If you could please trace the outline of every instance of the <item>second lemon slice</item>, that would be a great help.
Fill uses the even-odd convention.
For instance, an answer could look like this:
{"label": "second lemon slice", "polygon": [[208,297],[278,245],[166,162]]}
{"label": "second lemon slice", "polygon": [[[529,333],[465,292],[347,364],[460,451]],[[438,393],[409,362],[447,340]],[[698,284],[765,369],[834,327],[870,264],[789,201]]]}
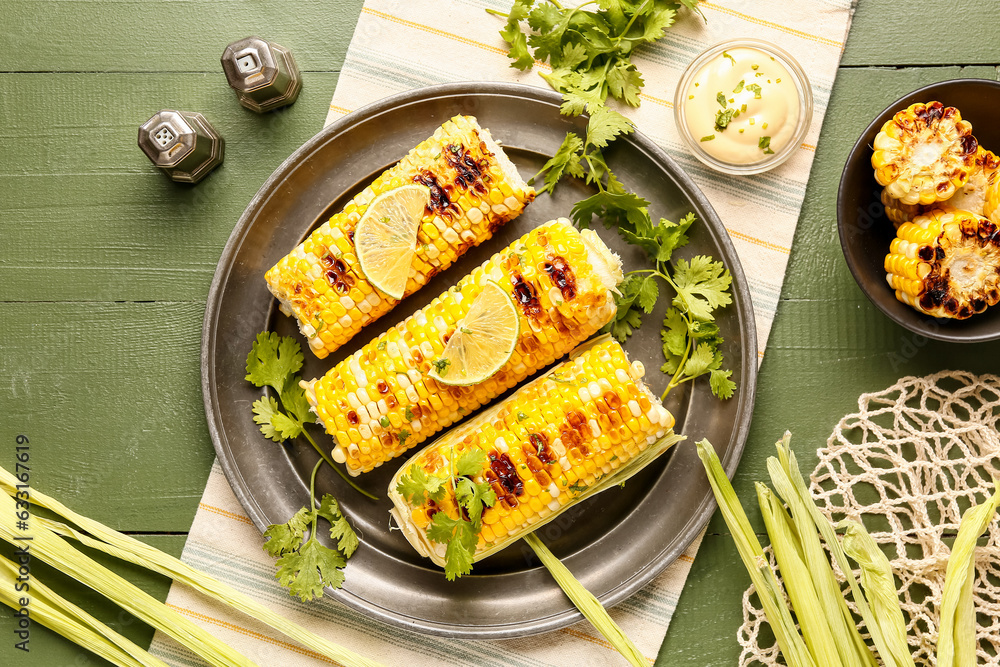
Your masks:
{"label": "second lemon slice", "polygon": [[356,226],[354,241],[361,270],[367,280],[379,290],[394,299],[401,299],[404,295],[411,265],[414,257],[419,226],[430,198],[430,190],[422,185],[412,184],[396,188],[380,195],[371,202]]}
{"label": "second lemon slice", "polygon": [[458,325],[454,333],[447,343],[439,359],[435,360],[429,374],[431,378],[445,385],[470,385],[480,383],[495,374],[511,357],[518,341],[520,324],[516,305],[508,293],[497,283],[489,281],[475,299],[465,317]]}

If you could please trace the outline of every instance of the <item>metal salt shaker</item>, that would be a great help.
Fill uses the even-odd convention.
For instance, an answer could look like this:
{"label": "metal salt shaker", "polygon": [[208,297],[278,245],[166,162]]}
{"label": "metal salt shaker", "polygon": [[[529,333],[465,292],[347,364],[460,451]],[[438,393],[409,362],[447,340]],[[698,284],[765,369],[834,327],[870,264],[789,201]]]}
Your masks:
{"label": "metal salt shaker", "polygon": [[154,164],[177,182],[196,183],[215,167],[223,162],[224,154],[224,140],[202,114],[165,109],[156,113],[138,129],[138,145]]}
{"label": "metal salt shaker", "polygon": [[262,113],[294,103],[301,88],[301,77],[291,51],[277,44],[252,36],[229,44],[220,59],[229,84],[236,92],[241,105],[258,113]]}

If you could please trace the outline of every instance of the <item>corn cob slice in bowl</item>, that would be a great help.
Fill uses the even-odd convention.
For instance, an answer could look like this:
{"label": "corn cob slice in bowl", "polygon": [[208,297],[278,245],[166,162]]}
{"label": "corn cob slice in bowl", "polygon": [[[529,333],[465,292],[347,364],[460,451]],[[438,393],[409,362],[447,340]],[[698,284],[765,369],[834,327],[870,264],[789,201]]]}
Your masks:
{"label": "corn cob slice in bowl", "polygon": [[437,273],[449,267],[466,250],[491,238],[495,230],[518,215],[533,199],[536,191],[527,185],[487,129],[480,127],[473,116],[454,116],[385,172],[264,274],[268,288],[279,301],[282,312],[297,319],[299,327],[315,356],[323,359],[351,339],[363,327],[386,313],[399,301],[377,290],[363,274],[354,245],[354,229],[370,204],[381,195],[404,186],[419,184],[428,189],[428,201],[417,231],[416,249],[406,282],[404,297],[420,289]]}
{"label": "corn cob slice in bowl", "polygon": [[[631,477],[682,438],[673,433],[674,418],[641,381],[645,370],[640,362],[629,360],[621,345],[608,336],[601,336],[576,349],[568,360],[518,390],[512,396],[435,441],[404,464],[390,482],[388,494],[394,505],[390,511],[412,547],[441,567],[447,564],[447,545],[430,538],[429,529],[437,512],[445,512],[450,519],[471,518],[458,504],[454,490],[462,483],[453,472],[459,459],[473,449],[483,451],[488,465],[469,478],[473,483],[490,485],[497,501],[482,510],[473,561],[481,560],[551,521],[576,504]],[[407,478],[444,478],[443,492],[434,497],[409,491]]]}
{"label": "corn cob slice in bowl", "polygon": [[871,162],[877,182],[886,188],[889,195],[905,204],[919,204],[928,205],[951,198],[958,188],[966,183],[975,165],[978,144],[972,133],[972,125],[963,120],[957,108],[944,106],[936,101],[925,104],[916,103],[897,113],[883,125],[875,140]]}
{"label": "corn cob slice in bowl", "polygon": [[986,212],[988,192],[1000,184],[1000,157],[979,145],[974,166],[971,172],[967,183],[959,188],[953,196],[943,203],[948,206],[958,210],[967,211],[977,215],[989,217]]}
{"label": "corn cob slice in bowl", "polygon": [[934,209],[900,226],[885,259],[886,278],[898,300],[926,314],[941,318],[965,319],[1000,301],[1000,233],[996,224],[972,213],[953,209]]}
{"label": "corn cob slice in bowl", "polygon": [[[536,228],[496,254],[432,302],[340,362],[319,379],[303,383],[308,401],[335,442],[332,457],[354,475],[369,471],[398,456],[568,353],[573,347],[595,334],[615,315],[614,289],[623,278],[620,262],[592,230],[577,231],[566,219],[558,219]],[[428,376],[452,335],[457,331],[477,297],[491,281],[506,290],[517,306],[519,321],[517,345],[507,362],[487,380],[470,386],[444,386]]]}

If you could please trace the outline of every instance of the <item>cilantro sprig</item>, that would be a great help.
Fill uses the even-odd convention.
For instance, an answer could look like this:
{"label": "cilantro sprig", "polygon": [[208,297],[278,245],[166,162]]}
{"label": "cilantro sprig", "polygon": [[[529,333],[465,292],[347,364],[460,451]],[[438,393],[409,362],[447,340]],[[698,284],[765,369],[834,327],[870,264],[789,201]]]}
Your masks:
{"label": "cilantro sprig", "polygon": [[406,473],[399,478],[396,490],[414,507],[430,502],[440,506],[450,494],[457,508],[454,516],[442,509],[434,514],[427,528],[427,537],[432,541],[446,545],[445,577],[450,581],[471,572],[478,538],[482,528],[482,513],[484,508],[493,506],[498,498],[487,481],[475,481],[489,465],[487,453],[479,449],[469,449],[454,460],[453,455],[449,457],[450,468],[447,474],[428,474],[419,463],[412,464]]}
{"label": "cilantro sprig", "polygon": [[[265,437],[279,443],[303,436],[321,457],[312,471],[310,486],[310,506],[301,508],[287,523],[270,525],[264,533],[264,549],[277,559],[276,579],[293,594],[306,601],[322,595],[324,586],[339,587],[343,582],[343,568],[358,544],[357,537],[333,496],[326,494],[316,505],[315,484],[317,471],[325,462],[335,469],[351,487],[369,498],[378,499],[352,482],[319,446],[311,436],[305,426],[316,421],[299,380],[304,358],[299,344],[293,337],[282,337],[272,331],[258,334],[246,361],[246,379],[258,387],[271,387],[278,397],[264,395],[252,404],[253,419]],[[317,540],[319,517],[330,523],[330,536],[338,541],[337,549],[331,549]]]}
{"label": "cilantro sprig", "polygon": [[[641,323],[643,314],[652,314],[660,294],[659,281],[666,282],[674,294],[661,331],[665,361],[663,371],[672,376],[663,397],[674,387],[707,374],[714,395],[729,399],[736,389],[719,348],[723,340],[714,321],[714,311],[732,302],[728,291],[732,278],[722,263],[703,255],[671,262],[673,251],[688,243],[687,231],[696,219],[691,213],[676,223],[663,218],[654,224],[648,211],[649,201],[626,189],[609,167],[602,153],[615,138],[635,131],[631,120],[606,105],[608,96],[632,106],[639,106],[642,78],[629,58],[637,45],[658,40],[676,19],[676,10],[682,5],[698,12],[697,1],[666,2],[662,0],[595,0],[573,8],[564,8],[556,1],[516,0],[508,14],[490,11],[508,18],[501,35],[509,43],[513,67],[529,70],[534,60],[549,61],[554,70],[543,78],[564,97],[561,112],[566,115],[589,114],[584,138],[570,131],[553,157],[549,159],[531,181],[545,180],[538,192],[552,192],[564,175],[579,178],[598,189],[595,194],[575,204],[571,214],[577,227],[588,227],[595,216],[608,228],[615,228],[626,242],[643,248],[654,262],[654,268],[629,272],[619,287],[616,316],[607,328],[618,341],[625,341]],[[717,114],[715,129],[723,132],[737,113],[720,90],[717,97],[722,110]],[[522,23],[525,19],[533,32],[525,33]],[[597,3],[596,12],[580,8]],[[710,134],[701,141],[715,139]]]}
{"label": "cilantro sprig", "polygon": [[[508,13],[487,9],[489,13],[507,18],[506,23],[500,34],[510,47],[511,66],[521,70],[531,69],[535,61],[550,63],[553,72],[542,75],[554,89],[564,93],[563,113],[580,114],[588,105],[604,104],[608,96],[634,107],[639,106],[644,80],[631,59],[636,47],[659,40],[676,19],[678,10],[682,5],[700,13],[697,0],[591,0],[575,7],[564,7],[556,0],[516,0]],[[590,5],[598,5],[594,10],[583,9]]]}
{"label": "cilantro sprig", "polygon": [[[310,484],[310,507],[300,509],[287,523],[270,525],[263,534],[265,539],[264,550],[277,559],[276,579],[291,593],[304,601],[322,597],[325,585],[338,589],[344,582],[343,570],[349,557],[355,552],[359,543],[358,537],[342,512],[335,498],[325,493],[317,508],[315,492],[316,473],[324,462],[321,458],[313,469]],[[327,547],[318,540],[318,522],[321,517],[330,524],[329,534],[331,538],[337,541],[336,548]]]}

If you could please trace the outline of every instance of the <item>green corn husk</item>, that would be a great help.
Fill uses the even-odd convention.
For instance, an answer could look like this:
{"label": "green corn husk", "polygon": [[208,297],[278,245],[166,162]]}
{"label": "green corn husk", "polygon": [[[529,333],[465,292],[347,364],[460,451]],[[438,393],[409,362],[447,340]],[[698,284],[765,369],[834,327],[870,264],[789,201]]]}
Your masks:
{"label": "green corn husk", "polygon": [[853,570],[830,522],[818,509],[799,469],[794,454],[789,448],[790,432],[786,431],[782,439],[778,444],[779,458],[783,470],[823,538],[850,586],[855,603],[875,646],[877,652],[886,667],[901,667],[895,661],[874,615],[865,598],[862,590],[853,574]]}
{"label": "green corn husk", "polygon": [[602,605],[572,574],[566,567],[538,538],[534,533],[529,533],[522,538],[533,550],[565,593],[586,618],[615,648],[624,657],[635,667],[648,667],[648,661],[614,621]]}
{"label": "green corn husk", "polygon": [[806,644],[796,628],[779,586],[753,530],[712,445],[706,439],[697,443],[698,454],[702,461],[721,513],[732,534],[735,543],[756,590],[762,606],[788,667],[817,667]]}
{"label": "green corn husk", "polygon": [[[844,520],[837,525],[839,529],[846,530],[841,544],[846,554],[859,565],[861,584],[875,620],[895,664],[910,667],[915,666],[907,641],[907,628],[900,606],[893,573],[888,559],[862,525],[856,522]],[[889,662],[885,655],[880,654],[885,662]]]}
{"label": "green corn husk", "polygon": [[[817,664],[823,664],[824,658],[838,655],[838,649],[829,625],[827,615],[815,590],[809,569],[804,561],[798,537],[792,526],[792,520],[779,501],[765,485],[756,483],[759,504],[774,554],[805,642]],[[829,564],[824,562],[823,567],[829,570]],[[831,612],[838,611],[834,607]]]}
{"label": "green corn husk", "polygon": [[767,468],[776,492],[788,505],[807,570],[824,614],[842,664],[846,667],[876,667],[876,660],[857,629],[855,620],[846,602],[819,538],[816,525],[808,508],[810,500],[804,503],[792,481],[790,473],[794,465],[797,474],[797,465],[788,445],[788,433],[776,445],[778,457],[768,457]]}
{"label": "green corn husk", "polygon": [[[32,556],[50,565],[103,595],[144,622],[164,632],[192,650],[216,667],[256,667],[254,663],[215,637],[132,584],[79,551],[54,533],[31,520],[32,529],[29,534]],[[0,538],[16,546],[22,534],[14,528],[15,501],[7,494],[0,494]]]}
{"label": "green corn husk", "polygon": [[[305,629],[225,584],[169,555],[134,538],[122,534],[98,522],[73,512],[58,501],[32,488],[30,501],[55,513],[88,532],[89,536],[67,525],[40,517],[32,517],[33,524],[63,537],[77,540],[82,544],[171,578],[268,625],[308,648],[347,667],[379,667],[380,663],[368,659],[323,638]],[[0,466],[0,487],[8,494],[15,493],[17,480]]]}
{"label": "green corn husk", "polygon": [[994,495],[985,502],[966,511],[961,521],[958,534],[948,561],[940,613],[939,637],[937,648],[937,667],[970,667],[976,665],[976,618],[973,595],[975,576],[975,549],[978,538],[988,528],[1000,503],[1000,487],[994,478]]}
{"label": "green corn husk", "polygon": [[[42,583],[36,576],[32,576],[30,587],[31,621],[39,623],[119,667],[169,667],[164,663],[69,601],[63,598]],[[18,575],[18,566],[6,558],[0,557],[0,601],[15,610],[20,607],[19,597],[29,595],[28,592],[17,593],[15,587]]]}

